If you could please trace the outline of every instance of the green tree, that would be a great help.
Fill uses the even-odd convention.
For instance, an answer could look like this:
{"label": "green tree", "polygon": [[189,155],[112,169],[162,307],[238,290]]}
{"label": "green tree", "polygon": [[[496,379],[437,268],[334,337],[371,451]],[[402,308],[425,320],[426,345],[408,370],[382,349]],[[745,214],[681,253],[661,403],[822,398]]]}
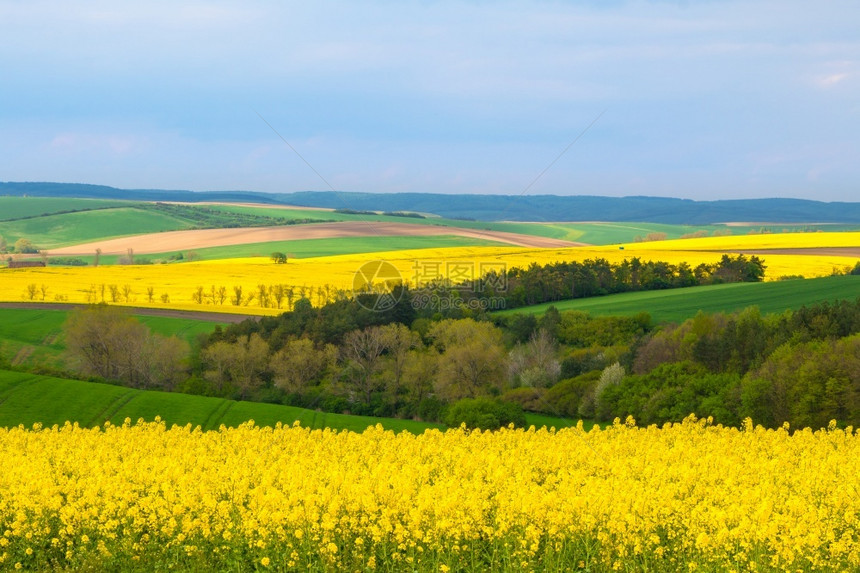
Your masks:
{"label": "green tree", "polygon": [[220,341],[209,346],[201,352],[201,359],[204,365],[204,376],[213,383],[222,391],[230,386],[238,392],[240,399],[247,399],[250,394],[261,386],[263,382],[262,375],[268,367],[268,345],[257,332],[250,335],[238,336],[235,342]]}
{"label": "green tree", "polygon": [[332,344],[318,350],[312,341],[306,338],[288,340],[282,349],[270,357],[269,367],[273,374],[273,380],[275,385],[290,393],[300,393],[308,386],[318,384],[326,371],[336,363],[337,355],[337,349]]}
{"label": "green tree", "polygon": [[749,373],[743,381],[742,392],[744,415],[752,417],[755,422],[770,426],[777,426],[787,421],[794,427],[826,427],[830,420],[834,419],[841,423],[855,425],[860,424],[860,336],[855,335],[838,340],[813,341],[797,344],[785,344],[772,353],[758,369]]}
{"label": "green tree", "polygon": [[385,349],[385,354],[383,366],[383,373],[393,394],[400,390],[411,351],[421,346],[420,336],[404,325],[396,323],[379,326]]}
{"label": "green tree", "polygon": [[449,400],[454,400],[500,392],[505,385],[506,375],[506,363],[501,331],[488,322],[478,322],[471,319],[447,319],[433,325],[427,334],[440,353],[436,389],[440,396]]}
{"label": "green tree", "polygon": [[30,240],[25,238],[20,238],[15,242],[14,249],[14,253],[25,254],[33,254],[38,253],[38,248],[34,246]]}

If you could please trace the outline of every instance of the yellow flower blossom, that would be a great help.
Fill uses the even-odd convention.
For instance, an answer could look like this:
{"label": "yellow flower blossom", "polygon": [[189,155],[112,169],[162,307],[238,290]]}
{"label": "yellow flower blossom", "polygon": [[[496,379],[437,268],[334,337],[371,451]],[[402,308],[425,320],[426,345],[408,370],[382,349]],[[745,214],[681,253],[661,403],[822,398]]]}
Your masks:
{"label": "yellow flower blossom", "polygon": [[823,430],[765,430],[747,419],[742,428],[727,428],[691,417],[683,423],[644,428],[627,418],[605,429],[505,429],[495,432],[472,432],[462,429],[395,434],[374,426],[362,433],[294,427],[260,428],[251,424],[209,432],[161,423],[139,423],[88,429],[69,424],[52,428],[0,428],[0,563],[25,562],[27,569],[122,569],[124,564],[182,563],[191,569],[254,570],[255,566],[308,570],[413,570],[422,571],[492,569],[565,571],[570,569],[675,571],[692,567],[701,570],[858,570],[860,563],[860,434],[834,424]]}

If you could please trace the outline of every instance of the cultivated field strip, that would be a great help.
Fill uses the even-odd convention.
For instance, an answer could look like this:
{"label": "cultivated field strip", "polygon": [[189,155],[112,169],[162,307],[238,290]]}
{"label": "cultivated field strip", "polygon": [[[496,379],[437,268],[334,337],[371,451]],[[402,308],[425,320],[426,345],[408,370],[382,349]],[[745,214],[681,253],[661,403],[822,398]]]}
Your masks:
{"label": "cultivated field strip", "polygon": [[333,238],[388,236],[459,236],[484,240],[490,240],[522,247],[556,248],[573,246],[582,244],[557,239],[499,231],[476,230],[455,227],[423,225],[404,223],[368,222],[334,222],[287,226],[173,231],[101,240],[65,247],[51,249],[49,254],[57,256],[90,255],[99,248],[103,254],[124,254],[130,249],[139,254],[145,254],[192,250],[210,247],[282,241]]}

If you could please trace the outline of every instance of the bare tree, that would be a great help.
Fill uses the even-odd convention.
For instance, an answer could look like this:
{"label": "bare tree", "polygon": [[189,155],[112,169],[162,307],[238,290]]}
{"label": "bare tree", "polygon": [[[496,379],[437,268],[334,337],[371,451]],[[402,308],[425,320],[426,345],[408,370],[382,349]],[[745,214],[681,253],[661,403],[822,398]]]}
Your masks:
{"label": "bare tree", "polygon": [[385,371],[388,376],[390,389],[396,393],[400,389],[410,351],[422,345],[418,334],[402,324],[393,323],[379,327],[385,349]]}
{"label": "bare tree", "polygon": [[343,355],[347,363],[345,371],[346,378],[352,391],[361,396],[368,405],[371,401],[373,392],[380,387],[379,373],[382,355],[386,348],[384,332],[380,327],[370,327],[363,330],[356,330],[346,334],[342,347]]}
{"label": "bare tree", "polygon": [[187,372],[184,363],[189,351],[187,342],[174,338],[167,338],[151,333],[147,327],[120,309],[102,305],[72,312],[65,326],[68,353],[77,361],[84,373],[121,381],[134,387],[147,388],[160,387],[170,389]]}
{"label": "bare tree", "polygon": [[231,303],[235,306],[240,306],[243,301],[243,291],[242,286],[233,286],[234,295],[231,299]]}
{"label": "bare tree", "polygon": [[513,382],[522,386],[541,387],[547,387],[557,382],[561,371],[560,364],[557,358],[558,350],[556,341],[545,329],[541,328],[533,332],[527,344],[523,345],[518,345],[509,353],[509,370]]}
{"label": "bare tree", "polygon": [[438,353],[433,349],[425,350],[410,350],[406,355],[401,385],[405,391],[407,397],[412,403],[416,404],[433,393],[438,363]]}

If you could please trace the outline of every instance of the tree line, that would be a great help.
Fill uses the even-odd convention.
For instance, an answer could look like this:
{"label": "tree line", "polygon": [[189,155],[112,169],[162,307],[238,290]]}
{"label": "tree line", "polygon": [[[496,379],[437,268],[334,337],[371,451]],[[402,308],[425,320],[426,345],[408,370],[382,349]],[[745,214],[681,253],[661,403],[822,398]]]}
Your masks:
{"label": "tree line", "polygon": [[[644,261],[637,256],[613,264],[602,258],[541,264],[534,263],[524,268],[515,267],[501,271],[492,271],[476,282],[462,282],[454,286],[465,298],[495,297],[504,299],[506,309],[550,302],[628,292],[655,290],[735,282],[759,282],[763,280],[766,268],[763,260],[756,256],[733,255],[724,254],[717,263],[702,263],[694,267],[685,262],[676,265],[663,261]],[[432,290],[440,285],[428,285]]]}
{"label": "tree line", "polygon": [[576,414],[605,421],[631,414],[642,423],[661,423],[680,420],[689,413],[713,417],[717,423],[737,425],[746,417],[771,428],[789,422],[794,427],[825,427],[831,419],[852,426],[860,423],[860,300],[828,302],[763,317],[755,306],[736,313],[699,314],[679,325],[668,325],[643,337],[621,368],[622,374],[605,379],[606,372],[585,374],[564,383],[570,394],[568,403],[576,407]]}
{"label": "tree line", "polygon": [[604,421],[631,415],[644,424],[679,421],[691,413],[733,426],[747,416],[764,425],[826,426],[831,418],[850,425],[860,423],[860,300],[818,304],[778,314],[762,315],[755,306],[736,313],[702,313],[680,324],[654,325],[647,313],[626,317],[594,317],[579,311],[560,312],[551,307],[541,318],[524,314],[497,316],[462,308],[429,314],[413,306],[404,292],[396,304],[378,313],[366,299],[340,300],[315,308],[306,297],[296,301],[292,311],[216,329],[191,347],[151,334],[114,308],[99,305],[75,312],[66,329],[69,348],[84,373],[140,387],[271,402],[348,413],[491,425],[490,420],[519,420],[514,412],[525,411]]}

